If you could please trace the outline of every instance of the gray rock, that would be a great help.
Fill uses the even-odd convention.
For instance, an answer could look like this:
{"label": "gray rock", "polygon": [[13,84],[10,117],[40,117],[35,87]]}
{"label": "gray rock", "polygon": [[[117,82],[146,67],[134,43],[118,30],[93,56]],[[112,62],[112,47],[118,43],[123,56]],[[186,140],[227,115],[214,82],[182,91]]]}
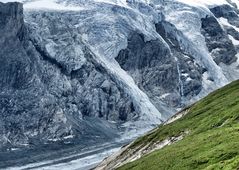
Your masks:
{"label": "gray rock", "polygon": [[[160,40],[154,40],[146,42],[143,35],[136,33],[132,33],[128,40],[128,44],[127,48],[120,51],[116,59],[124,70],[126,70],[134,79],[139,87],[144,91],[153,99],[156,104],[157,100],[157,97],[166,93],[171,93],[175,95],[179,95],[178,93],[179,89],[175,89],[178,83],[178,76],[176,64],[175,60],[171,54],[170,55],[170,50],[167,45]],[[160,108],[160,104],[156,105]]]}
{"label": "gray rock", "polygon": [[[66,48],[62,53],[50,53],[49,50],[38,41],[36,34],[32,35],[32,30],[28,30],[23,21],[22,5],[17,3],[10,3],[5,5],[1,3],[0,7],[4,9],[1,13],[1,27],[6,30],[1,32],[1,47],[0,56],[1,64],[0,71],[1,75],[0,82],[0,114],[1,116],[0,121],[1,147],[7,144],[19,146],[23,144],[30,144],[38,139],[44,143],[57,140],[64,140],[65,137],[70,136],[77,138],[83,141],[88,136],[101,138],[106,141],[115,138],[118,132],[116,124],[111,124],[106,121],[112,121],[123,122],[133,119],[136,113],[131,98],[121,89],[101,66],[93,60],[91,55],[87,50],[81,49],[85,47],[74,39],[74,35],[66,35],[70,42],[74,42],[75,47],[64,44],[60,44],[53,48]],[[62,30],[56,25],[54,33],[62,34]],[[89,125],[89,117],[92,122],[102,122]],[[8,29],[13,31],[6,31]],[[102,118],[102,120],[97,119]]]}
{"label": "gray rock", "polygon": [[[238,20],[238,11],[230,6],[219,6],[205,11],[200,8],[190,6],[183,3],[172,1],[154,1],[150,4],[136,1],[127,1],[127,6],[84,0],[78,1],[70,0],[66,1],[62,0],[58,3],[84,6],[80,11],[29,10],[24,13],[24,24],[22,5],[17,3],[0,4],[0,95],[0,149],[5,150],[11,147],[29,146],[25,148],[37,148],[54,146],[58,145],[63,148],[61,143],[68,142],[75,146],[86,147],[112,141],[121,137],[132,138],[155,126],[169,117],[177,110],[200,98],[233,79],[226,79],[224,75],[236,72],[237,68],[226,69],[235,65],[236,57],[235,47],[229,38],[228,34],[238,40],[238,32],[231,27],[223,29],[215,17],[225,17],[232,25],[237,26]],[[181,17],[183,28],[178,23],[178,18],[170,18],[174,12]],[[190,34],[191,29],[195,29],[195,36]],[[221,69],[221,64],[225,64],[225,70]],[[49,146],[45,144],[53,144]]]}
{"label": "gray rock", "polygon": [[239,27],[239,18],[238,13],[239,15],[239,10],[236,8],[234,8],[228,5],[220,5],[222,6],[217,6],[213,8],[210,9],[210,11],[214,14],[216,18],[224,17],[224,18],[228,19],[228,21],[229,23],[238,27]]}
{"label": "gray rock", "polygon": [[222,62],[229,65],[236,61],[237,59],[235,55],[237,54],[236,50],[228,36],[220,26],[220,25],[214,17],[208,16],[207,17],[202,19],[202,34],[205,36],[206,42],[209,52],[211,52],[211,54],[215,62],[218,64],[221,62]]}

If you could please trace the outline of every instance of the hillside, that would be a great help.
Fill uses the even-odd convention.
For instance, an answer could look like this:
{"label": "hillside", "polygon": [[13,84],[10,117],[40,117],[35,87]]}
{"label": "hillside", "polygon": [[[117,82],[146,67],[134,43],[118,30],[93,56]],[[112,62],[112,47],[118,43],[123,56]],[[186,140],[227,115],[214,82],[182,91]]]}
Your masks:
{"label": "hillside", "polygon": [[[239,11],[238,0],[175,0],[19,0],[15,3],[10,0],[0,0],[0,129],[0,169],[16,166],[25,166],[35,168],[53,169],[56,164],[66,169],[90,169],[103,160],[109,153],[120,149],[122,145],[130,142],[157,127],[181,109],[199,100],[215,90],[231,82],[239,79]],[[173,138],[168,139],[166,133],[163,142],[157,143],[141,148],[144,154],[149,154],[153,150],[182,139],[185,135],[194,133],[189,129],[181,129],[183,134],[179,135],[176,130]],[[133,160],[141,157],[141,152],[134,153]]]}
{"label": "hillside", "polygon": [[[140,138],[130,145],[125,148],[123,152],[107,165],[104,169],[110,169],[117,165],[117,159],[121,161],[121,165],[128,161],[129,163],[117,169],[120,170],[140,170],[144,169],[151,170],[172,169],[176,170],[191,169],[218,169],[239,169],[239,97],[239,81],[236,81],[212,93],[205,98],[190,107],[179,113],[166,123],[150,133]],[[132,162],[131,161],[140,157],[140,159]],[[177,119],[177,117],[180,119],[173,121],[173,119]],[[187,114],[185,116],[181,117],[183,114]],[[151,152],[156,149],[160,149],[153,152]]]}

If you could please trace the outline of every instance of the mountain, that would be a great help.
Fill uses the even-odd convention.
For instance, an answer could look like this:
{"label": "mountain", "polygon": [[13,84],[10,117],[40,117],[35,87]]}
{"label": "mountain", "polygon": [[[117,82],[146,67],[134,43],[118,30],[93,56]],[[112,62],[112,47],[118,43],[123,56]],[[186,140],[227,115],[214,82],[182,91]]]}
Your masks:
{"label": "mountain", "polygon": [[239,149],[238,145],[239,129],[238,123],[239,113],[239,81],[236,81],[212,93],[198,102],[178,113],[166,122],[146,135],[138,139],[129,145],[124,147],[123,149],[113,156],[106,159],[98,169],[103,169],[136,170],[140,169],[155,170],[168,169],[172,170],[185,169],[208,169],[226,169],[231,170],[239,168]]}
{"label": "mountain", "polygon": [[[14,165],[9,159],[23,159],[22,163],[28,160],[27,155],[37,155],[30,162],[36,161],[40,151],[44,159],[48,159],[45,152],[49,152],[72,148],[71,152],[63,153],[68,154],[90,147],[103,145],[109,143],[124,143],[152,129],[166,120],[179,110],[203,97],[214,90],[230,82],[239,78],[238,56],[239,44],[239,13],[236,0],[227,1],[221,0],[217,2],[210,0],[206,2],[201,0],[111,0],[20,0],[24,4],[16,3],[0,3],[0,90],[0,156],[2,165]],[[63,156],[57,152],[54,156]]]}

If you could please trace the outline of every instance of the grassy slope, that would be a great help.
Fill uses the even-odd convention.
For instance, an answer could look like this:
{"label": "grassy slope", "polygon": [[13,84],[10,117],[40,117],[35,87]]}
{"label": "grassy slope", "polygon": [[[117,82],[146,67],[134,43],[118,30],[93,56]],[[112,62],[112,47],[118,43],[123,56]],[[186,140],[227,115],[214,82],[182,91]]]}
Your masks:
{"label": "grassy slope", "polygon": [[174,137],[179,136],[187,131],[190,132],[182,140],[147,155],[138,160],[119,168],[120,170],[124,170],[128,169],[133,170],[164,170],[168,169],[177,170],[194,170],[198,169],[217,170],[221,169],[226,170],[234,170],[239,169],[239,81],[236,81],[225,87],[214,92],[189,108],[188,114],[180,119],[170,124],[162,126],[152,133],[140,138],[130,147],[132,148],[149,143],[153,143],[157,141],[161,141],[170,137]]}

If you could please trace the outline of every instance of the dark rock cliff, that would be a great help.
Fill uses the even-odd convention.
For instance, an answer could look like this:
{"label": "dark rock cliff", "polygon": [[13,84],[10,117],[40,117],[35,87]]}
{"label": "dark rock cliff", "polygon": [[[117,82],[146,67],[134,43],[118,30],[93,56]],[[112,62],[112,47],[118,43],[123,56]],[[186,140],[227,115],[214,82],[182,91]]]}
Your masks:
{"label": "dark rock cliff", "polygon": [[[22,4],[16,3],[10,3],[4,4],[0,3],[0,25],[1,29],[0,34],[0,102],[0,147],[7,145],[11,145],[18,146],[39,143],[47,143],[53,141],[64,140],[66,138],[71,140],[76,139],[80,139],[75,141],[79,143],[84,143],[84,139],[92,139],[97,136],[97,142],[110,140],[116,137],[118,132],[117,125],[108,121],[124,122],[132,119],[136,116],[134,105],[130,97],[121,89],[101,66],[92,59],[92,55],[88,51],[83,49],[81,54],[84,61],[78,66],[67,61],[59,61],[52,57],[45,49],[38,44],[23,21],[23,9]],[[71,53],[76,49],[66,49],[65,52],[70,51]],[[76,43],[81,43],[75,41],[74,38],[68,35]]]}

